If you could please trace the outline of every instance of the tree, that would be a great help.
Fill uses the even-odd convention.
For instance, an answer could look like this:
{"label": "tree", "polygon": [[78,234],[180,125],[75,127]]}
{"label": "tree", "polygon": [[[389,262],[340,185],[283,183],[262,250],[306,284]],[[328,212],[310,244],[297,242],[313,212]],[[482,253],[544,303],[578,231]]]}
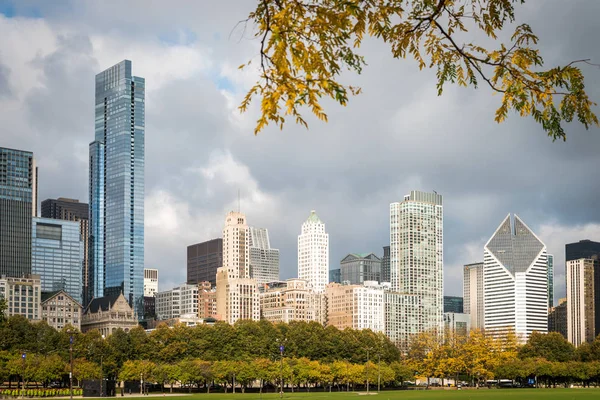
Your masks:
{"label": "tree", "polygon": [[74,360],[73,377],[78,381],[87,380],[98,379],[102,378],[101,370],[99,365],[93,362],[91,362],[82,358]]}
{"label": "tree", "polygon": [[575,347],[570,343],[559,333],[555,332],[551,332],[547,334],[543,334],[538,332],[533,332],[530,336],[528,341],[519,351],[519,357],[523,359],[528,358],[534,358],[541,357],[547,359],[545,360],[564,362],[574,360],[575,356]]}
{"label": "tree", "polygon": [[[360,73],[367,62],[357,51],[367,35],[387,43],[394,58],[414,58],[421,68],[437,68],[437,91],[440,96],[446,83],[477,87],[481,83],[503,96],[494,120],[502,123],[511,109],[523,116],[532,116],[553,139],[566,139],[563,122],[571,122],[575,117],[588,129],[590,125],[598,125],[598,119],[591,109],[595,105],[585,91],[584,78],[579,66],[590,60],[576,60],[554,68],[544,69],[544,61],[536,45],[539,40],[527,23],[517,25],[508,43],[501,43],[498,36],[503,28],[516,23],[515,1],[501,0],[392,0],[384,2],[376,0],[261,0],[245,22],[253,22],[257,28],[255,35],[260,41],[260,80],[251,88],[240,106],[240,111],[246,111],[254,96],[261,97],[261,114],[255,129],[255,135],[271,121],[282,128],[288,115],[298,123],[308,126],[300,110],[305,105],[319,119],[328,121],[319,99],[327,96],[342,105],[347,105],[349,94],[357,95],[362,89],[340,82],[340,77],[344,70]],[[477,37],[478,41],[462,41],[466,37]],[[490,43],[486,48],[481,42]],[[250,62],[239,67],[248,67]]]}
{"label": "tree", "polygon": [[0,297],[0,324],[6,321],[6,317],[7,303],[5,298],[4,297]]}
{"label": "tree", "polygon": [[152,361],[146,360],[127,360],[123,365],[119,374],[119,380],[124,381],[136,381],[142,379],[146,380],[154,378],[154,373],[156,366]]}

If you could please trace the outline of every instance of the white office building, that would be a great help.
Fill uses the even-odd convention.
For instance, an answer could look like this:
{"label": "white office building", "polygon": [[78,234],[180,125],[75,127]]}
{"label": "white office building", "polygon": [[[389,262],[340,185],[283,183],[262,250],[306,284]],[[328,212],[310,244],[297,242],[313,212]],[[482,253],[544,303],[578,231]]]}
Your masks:
{"label": "white office building", "polygon": [[534,330],[546,334],[548,326],[548,314],[547,259],[546,246],[516,214],[512,225],[510,213],[499,226],[484,248],[484,327],[487,333],[499,336],[505,335],[509,331],[514,332],[521,343],[525,342]]}
{"label": "white office building", "polygon": [[483,268],[484,262],[476,263],[464,265],[463,284],[463,303],[464,313],[469,315],[469,325],[470,329],[483,329],[484,325],[484,283]]}
{"label": "white office building", "polygon": [[151,297],[155,296],[156,292],[158,292],[158,270],[154,269],[144,268],[144,297]]}
{"label": "white office building", "polygon": [[173,288],[173,289],[156,293],[155,307],[157,320],[165,320],[175,318],[179,318],[180,316],[192,314],[198,316],[198,292],[199,290],[197,285],[182,284],[178,287]]}
{"label": "white office building", "polygon": [[595,330],[596,320],[595,322],[596,308],[595,298],[597,295],[597,290],[595,276],[596,261],[592,259],[583,259],[567,260],[566,269],[567,295],[567,338],[570,343],[577,347],[586,342],[592,342],[598,333]]}
{"label": "white office building", "polygon": [[323,292],[329,280],[329,236],[325,230],[325,225],[319,218],[314,210],[312,210],[307,220],[302,224],[301,233],[298,237],[298,278],[306,280],[318,294]]}
{"label": "white office building", "polygon": [[250,277],[256,280],[259,286],[271,282],[279,280],[280,258],[280,251],[271,247],[268,231],[266,228],[259,228],[249,227],[249,258]]}

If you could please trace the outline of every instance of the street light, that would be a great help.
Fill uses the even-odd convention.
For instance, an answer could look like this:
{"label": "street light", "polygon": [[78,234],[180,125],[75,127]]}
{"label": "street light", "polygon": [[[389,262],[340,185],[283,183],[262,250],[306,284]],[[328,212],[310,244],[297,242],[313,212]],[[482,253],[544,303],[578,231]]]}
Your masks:
{"label": "street light", "polygon": [[70,382],[70,400],[74,399],[73,398],[73,332],[75,332],[71,329],[68,329],[67,332],[70,336],[70,366],[69,380]]}
{"label": "street light", "polygon": [[283,362],[284,350],[285,348],[283,344],[288,340],[284,338],[281,342],[277,337],[276,342],[282,344],[279,346],[280,356],[280,398],[284,397],[283,396]]}
{"label": "street light", "polygon": [[381,375],[380,362],[380,354],[378,354],[378,387],[377,391],[380,392]]}
{"label": "street light", "polygon": [[21,398],[25,397],[24,396],[24,377],[25,369],[26,353],[24,350],[22,353],[22,365],[21,384]]}

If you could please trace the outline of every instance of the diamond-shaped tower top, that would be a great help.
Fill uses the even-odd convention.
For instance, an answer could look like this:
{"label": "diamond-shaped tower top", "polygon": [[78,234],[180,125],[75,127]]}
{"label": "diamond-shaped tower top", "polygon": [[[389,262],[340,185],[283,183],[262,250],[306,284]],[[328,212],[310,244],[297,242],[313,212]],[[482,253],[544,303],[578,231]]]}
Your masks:
{"label": "diamond-shaped tower top", "polygon": [[537,237],[517,215],[514,216],[514,223],[511,227],[511,218],[510,213],[500,225],[492,237],[485,246],[513,276],[518,272],[526,272],[538,256],[545,246]]}
{"label": "diamond-shaped tower top", "polygon": [[323,223],[317,215],[315,210],[311,210],[311,212],[306,222],[313,223],[321,224]]}

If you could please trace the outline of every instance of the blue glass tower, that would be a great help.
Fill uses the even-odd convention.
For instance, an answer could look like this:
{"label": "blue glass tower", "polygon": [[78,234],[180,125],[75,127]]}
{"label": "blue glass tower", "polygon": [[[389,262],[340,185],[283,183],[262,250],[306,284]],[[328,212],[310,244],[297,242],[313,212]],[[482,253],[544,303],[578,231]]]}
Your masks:
{"label": "blue glass tower", "polygon": [[95,140],[90,145],[90,263],[91,285],[94,297],[117,295],[122,292],[141,319],[143,315],[144,220],[145,109],[145,79],[132,76],[131,61],[125,60],[96,75],[95,104]]}

